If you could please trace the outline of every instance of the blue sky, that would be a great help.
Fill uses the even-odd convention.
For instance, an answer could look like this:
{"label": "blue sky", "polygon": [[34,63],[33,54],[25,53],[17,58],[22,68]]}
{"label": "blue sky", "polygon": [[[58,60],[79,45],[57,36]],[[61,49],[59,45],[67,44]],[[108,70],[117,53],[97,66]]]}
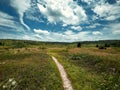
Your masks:
{"label": "blue sky", "polygon": [[47,41],[54,41],[65,42],[84,41],[102,40],[115,39],[119,39],[120,41],[120,0],[0,0],[0,39],[17,39]]}

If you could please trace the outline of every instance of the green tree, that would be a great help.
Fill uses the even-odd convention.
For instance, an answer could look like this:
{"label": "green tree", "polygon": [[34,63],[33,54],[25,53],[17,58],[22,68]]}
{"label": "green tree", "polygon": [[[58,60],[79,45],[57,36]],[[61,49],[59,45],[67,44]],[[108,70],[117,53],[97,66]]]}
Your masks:
{"label": "green tree", "polygon": [[81,47],[81,43],[79,43],[78,42],[77,47]]}

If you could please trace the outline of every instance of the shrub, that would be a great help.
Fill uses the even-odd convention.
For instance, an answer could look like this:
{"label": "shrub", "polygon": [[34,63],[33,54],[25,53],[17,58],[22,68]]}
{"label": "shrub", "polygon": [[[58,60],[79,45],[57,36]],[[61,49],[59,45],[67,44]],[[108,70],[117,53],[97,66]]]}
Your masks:
{"label": "shrub", "polygon": [[0,44],[1,45],[2,45],[1,41]]}
{"label": "shrub", "polygon": [[96,47],[99,47],[97,43]]}
{"label": "shrub", "polygon": [[0,42],[0,46],[4,46],[4,43],[2,42]]}
{"label": "shrub", "polygon": [[99,46],[99,49],[105,49],[107,48],[103,46]]}
{"label": "shrub", "polygon": [[110,45],[105,43],[104,47],[105,46],[106,47],[110,47]]}
{"label": "shrub", "polygon": [[78,42],[77,47],[81,47],[81,43],[79,43]]}

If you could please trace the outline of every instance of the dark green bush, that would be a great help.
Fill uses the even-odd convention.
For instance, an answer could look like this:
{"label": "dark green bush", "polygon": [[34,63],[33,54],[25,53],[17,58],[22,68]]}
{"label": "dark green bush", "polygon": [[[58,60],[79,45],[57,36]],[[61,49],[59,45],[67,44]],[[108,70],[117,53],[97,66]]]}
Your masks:
{"label": "dark green bush", "polygon": [[103,46],[99,46],[99,49],[107,49],[107,48]]}
{"label": "dark green bush", "polygon": [[79,43],[78,42],[77,47],[81,47],[81,43]]}

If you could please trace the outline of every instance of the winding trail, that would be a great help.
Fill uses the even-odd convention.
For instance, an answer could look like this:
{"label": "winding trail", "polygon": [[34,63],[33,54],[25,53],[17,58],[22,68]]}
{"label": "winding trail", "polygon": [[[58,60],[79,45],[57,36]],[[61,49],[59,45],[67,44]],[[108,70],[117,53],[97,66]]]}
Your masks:
{"label": "winding trail", "polygon": [[71,83],[67,76],[66,72],[64,68],[53,55],[52,58],[54,62],[55,62],[59,70],[62,80],[64,89],[67,90],[74,90],[72,87]]}

